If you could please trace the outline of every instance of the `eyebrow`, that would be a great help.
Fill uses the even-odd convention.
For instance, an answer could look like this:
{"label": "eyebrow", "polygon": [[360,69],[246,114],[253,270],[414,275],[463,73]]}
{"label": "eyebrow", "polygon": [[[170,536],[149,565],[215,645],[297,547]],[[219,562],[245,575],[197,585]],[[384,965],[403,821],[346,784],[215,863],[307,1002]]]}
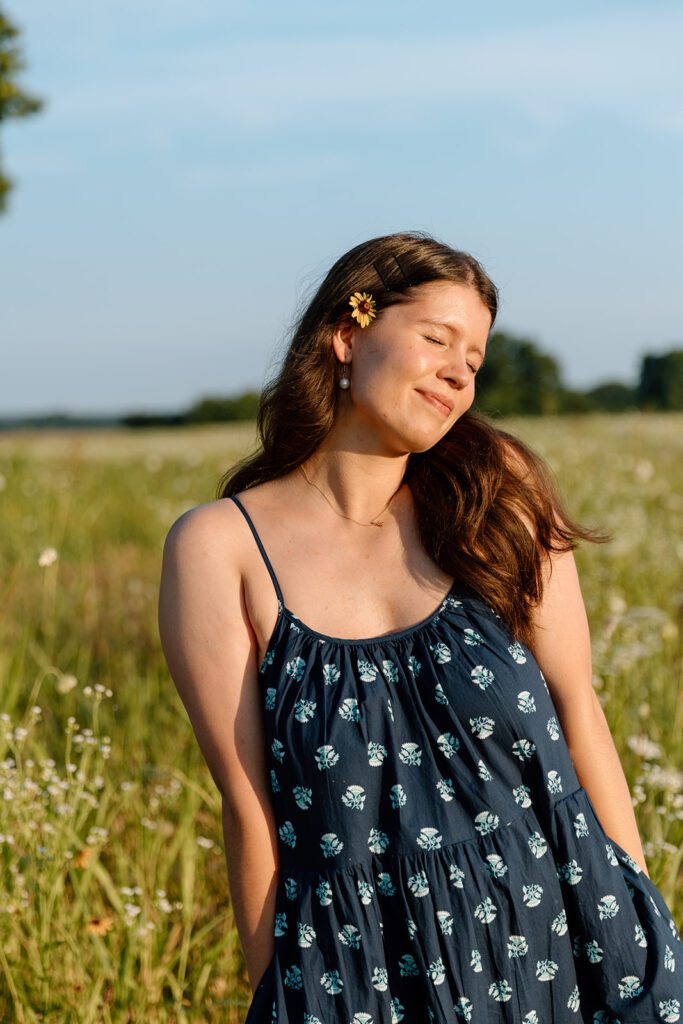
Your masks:
{"label": "eyebrow", "polygon": [[[460,332],[460,326],[456,324],[429,318],[424,318],[417,321],[418,324],[426,324],[434,326],[443,327],[455,334]],[[482,359],[485,358],[485,354],[482,349],[475,345],[469,346],[473,348],[482,356]]]}

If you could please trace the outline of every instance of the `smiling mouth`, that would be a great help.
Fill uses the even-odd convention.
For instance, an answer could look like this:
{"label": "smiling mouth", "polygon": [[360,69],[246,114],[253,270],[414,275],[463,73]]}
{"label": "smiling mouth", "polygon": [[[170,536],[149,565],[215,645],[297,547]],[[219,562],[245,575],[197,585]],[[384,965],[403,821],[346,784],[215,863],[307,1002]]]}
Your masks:
{"label": "smiling mouth", "polygon": [[445,416],[449,416],[452,410],[446,404],[442,402],[434,396],[426,393],[418,389],[415,390],[431,405]]}

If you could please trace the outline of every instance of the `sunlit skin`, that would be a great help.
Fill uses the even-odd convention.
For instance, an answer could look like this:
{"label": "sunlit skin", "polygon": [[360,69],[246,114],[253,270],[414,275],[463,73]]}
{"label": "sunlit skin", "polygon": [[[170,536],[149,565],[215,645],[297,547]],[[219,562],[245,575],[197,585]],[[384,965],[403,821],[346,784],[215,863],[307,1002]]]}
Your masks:
{"label": "sunlit skin", "polygon": [[[474,286],[437,280],[412,289],[414,300],[382,309],[378,302],[377,317],[364,329],[353,320],[337,327],[331,340],[341,373],[341,362],[347,363],[352,386],[341,392],[334,425],[314,454],[306,462],[306,471],[313,480],[336,500],[336,507],[355,519],[367,522],[376,515],[400,485],[410,453],[426,451],[441,439],[471,406],[475,396],[475,378],[485,356],[491,321],[491,314]],[[454,406],[449,414],[435,407],[422,396],[421,390],[449,398]]]}
{"label": "sunlit skin", "polygon": [[[484,358],[491,319],[490,312],[473,286],[440,281],[427,283],[415,289],[416,301],[382,310],[367,328],[355,324],[336,330],[332,343],[339,361],[350,362],[351,385],[348,402],[343,403],[335,429],[346,429],[356,424],[372,442],[376,453],[406,453],[426,450],[439,440],[471,405],[475,394],[475,375]],[[452,413],[444,418],[416,393],[417,388],[449,397],[455,403]],[[433,320],[449,324],[451,328],[428,323],[423,320]]]}

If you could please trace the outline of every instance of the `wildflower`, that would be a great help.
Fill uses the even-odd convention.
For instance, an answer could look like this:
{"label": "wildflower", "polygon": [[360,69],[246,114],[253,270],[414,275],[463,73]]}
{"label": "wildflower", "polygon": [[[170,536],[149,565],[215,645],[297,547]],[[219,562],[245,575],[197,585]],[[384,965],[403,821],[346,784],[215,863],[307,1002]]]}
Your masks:
{"label": "wildflower", "polygon": [[353,308],[351,316],[356,319],[362,328],[367,327],[376,316],[376,303],[371,293],[355,292],[350,298],[349,303]]}
{"label": "wildflower", "polygon": [[142,908],[135,904],[128,902],[124,903],[124,911],[127,922],[129,923],[142,912]]}
{"label": "wildflower", "polygon": [[46,547],[41,553],[38,560],[39,566],[46,567],[54,563],[57,559],[58,555],[56,549],[53,547]]}
{"label": "wildflower", "polygon": [[57,692],[61,694],[65,694],[69,692],[77,686],[77,678],[72,674],[62,674],[56,686]]}
{"label": "wildflower", "polygon": [[113,918],[110,916],[104,916],[102,917],[93,917],[88,920],[85,927],[88,933],[96,935],[102,935],[107,933],[113,926]]}
{"label": "wildflower", "polygon": [[168,914],[172,912],[173,906],[164,893],[163,895],[159,895],[157,902],[157,906],[159,910],[163,913]]}
{"label": "wildflower", "polygon": [[92,845],[100,842],[104,842],[108,837],[109,833],[108,829],[92,825],[85,843]]}
{"label": "wildflower", "polygon": [[630,749],[641,757],[654,760],[660,757],[662,753],[661,747],[655,742],[651,740],[645,735],[633,735],[627,738],[627,743]]}
{"label": "wildflower", "polygon": [[212,849],[215,845],[212,839],[204,836],[197,836],[197,845],[203,848],[208,849]]}
{"label": "wildflower", "polygon": [[651,764],[647,763],[647,782],[651,788],[661,788],[675,793],[680,792],[683,787],[683,773],[672,767],[668,768],[657,764]]}
{"label": "wildflower", "polygon": [[78,853],[73,860],[74,866],[78,868],[83,868],[87,867],[93,852],[92,847],[83,847]]}

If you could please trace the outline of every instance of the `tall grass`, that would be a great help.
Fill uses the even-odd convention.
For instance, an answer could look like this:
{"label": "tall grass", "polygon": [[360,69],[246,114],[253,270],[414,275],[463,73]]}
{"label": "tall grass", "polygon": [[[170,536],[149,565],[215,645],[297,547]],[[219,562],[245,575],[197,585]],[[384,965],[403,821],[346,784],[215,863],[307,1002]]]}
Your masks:
{"label": "tall grass", "polygon": [[[253,424],[159,432],[62,433],[0,436],[0,688],[0,1022],[208,1022],[240,1024],[251,997],[230,902],[222,843],[219,799],[166,668],[158,641],[156,609],[162,543],[169,526],[185,509],[213,499],[220,474],[254,441]],[[574,516],[614,533],[610,545],[580,547],[576,557],[592,630],[595,686],[608,718],[629,780],[651,875],[680,922],[683,917],[683,839],[681,655],[683,631],[683,537],[681,532],[683,416],[633,416],[505,421],[549,460]]]}

